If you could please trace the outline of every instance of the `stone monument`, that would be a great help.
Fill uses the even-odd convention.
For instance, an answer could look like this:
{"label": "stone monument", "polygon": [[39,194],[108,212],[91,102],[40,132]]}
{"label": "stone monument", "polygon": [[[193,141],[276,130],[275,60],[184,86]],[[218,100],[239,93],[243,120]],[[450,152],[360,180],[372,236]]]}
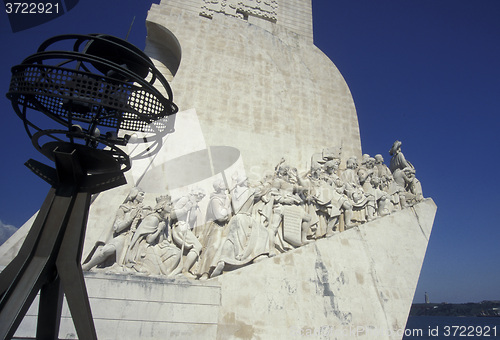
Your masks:
{"label": "stone monument", "polygon": [[[144,131],[131,136],[147,142],[145,146],[127,145],[133,168],[127,175],[128,184],[97,195],[91,207],[82,262],[97,333],[100,339],[286,339],[312,336],[323,339],[401,339],[433,224],[436,207],[432,199],[425,199],[413,165],[403,156],[401,141],[393,144],[389,168],[381,155],[362,155],[357,116],[349,89],[335,65],[313,44],[311,0],[164,0],[152,7],[147,18],[148,36],[145,51],[172,85],[180,111],[175,116],[175,131],[160,140]],[[2,260],[13,256],[30,221],[0,249]],[[20,337],[32,337],[36,311],[34,307],[17,332]],[[76,338],[70,317],[62,320],[60,338]]]}

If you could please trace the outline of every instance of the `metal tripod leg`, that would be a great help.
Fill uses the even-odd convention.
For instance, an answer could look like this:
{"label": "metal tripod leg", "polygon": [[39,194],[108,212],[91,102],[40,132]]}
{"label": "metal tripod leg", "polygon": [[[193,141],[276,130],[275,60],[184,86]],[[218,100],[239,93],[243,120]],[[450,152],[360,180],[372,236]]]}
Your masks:
{"label": "metal tripod leg", "polygon": [[63,292],[61,288],[61,281],[59,277],[55,277],[52,281],[42,286],[40,293],[36,339],[58,339],[60,324],[60,319],[63,301]]}
{"label": "metal tripod leg", "polygon": [[35,220],[24,241],[17,255],[0,274],[0,297],[3,297],[4,294],[24,269],[27,264],[28,259],[32,256],[32,252],[38,241],[41,231],[51,207],[55,196],[55,189],[51,188],[40,209]]}
{"label": "metal tripod leg", "polygon": [[[54,274],[53,269],[56,255],[53,250],[60,247],[63,231],[67,222],[67,212],[71,209],[73,198],[71,197],[59,196],[56,194],[49,208],[45,219],[36,219],[33,227],[35,231],[40,230],[39,235],[32,251],[28,257],[25,264],[17,273],[9,284],[9,288],[4,293],[0,302],[0,338],[4,339],[8,339],[12,337],[38,292],[44,284],[53,280]],[[5,279],[12,279],[6,275]],[[41,227],[38,223],[42,223]]]}
{"label": "metal tripod leg", "polygon": [[62,285],[79,339],[97,340],[97,337],[92,317],[89,301],[82,270],[80,265],[85,232],[91,195],[88,193],[78,193],[74,205],[56,262],[57,269],[60,276]]}

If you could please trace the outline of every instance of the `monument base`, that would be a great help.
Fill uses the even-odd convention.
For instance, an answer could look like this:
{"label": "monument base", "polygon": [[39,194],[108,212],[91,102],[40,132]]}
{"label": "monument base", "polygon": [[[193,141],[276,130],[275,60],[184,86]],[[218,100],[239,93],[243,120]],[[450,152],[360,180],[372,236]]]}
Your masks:
{"label": "monument base", "polygon": [[[174,279],[144,276],[95,273],[86,273],[86,282],[96,328],[99,339],[284,339],[306,337],[340,339],[360,338],[365,339],[401,339],[409,312],[431,231],[437,206],[430,198],[419,204],[277,256],[206,281],[195,281],[182,278]],[[22,339],[35,338],[37,305],[35,301],[15,336]],[[75,339],[76,335],[66,304],[61,324],[60,339]]]}

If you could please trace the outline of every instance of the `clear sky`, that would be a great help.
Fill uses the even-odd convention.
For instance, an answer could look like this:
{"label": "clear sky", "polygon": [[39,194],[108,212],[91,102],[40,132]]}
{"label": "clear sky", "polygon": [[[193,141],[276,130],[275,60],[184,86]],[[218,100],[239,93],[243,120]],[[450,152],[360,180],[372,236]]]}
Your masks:
{"label": "clear sky", "polygon": [[[415,167],[426,197],[432,197],[439,206],[414,302],[423,302],[424,292],[428,292],[432,302],[463,302],[500,299],[500,198],[500,181],[495,180],[496,170],[500,168],[498,131],[500,127],[500,1],[496,0],[329,0],[313,0],[314,42],[339,68],[351,90],[358,113],[363,152],[371,154],[381,153],[389,161],[388,150],[396,138],[403,142],[402,151]],[[80,0],[79,4],[68,13],[52,21],[18,33],[12,33],[5,12],[0,10],[0,108],[2,116],[0,127],[0,143],[3,152],[0,181],[3,192],[0,207],[0,223],[20,227],[39,207],[50,187],[22,165],[28,158],[46,161],[32,146],[21,124],[4,95],[8,90],[11,66],[18,64],[27,56],[34,53],[41,42],[54,35],[69,33],[105,33],[124,38],[135,15],[136,17],[129,40],[140,48],[144,47],[146,33],[145,18],[152,0]]]}

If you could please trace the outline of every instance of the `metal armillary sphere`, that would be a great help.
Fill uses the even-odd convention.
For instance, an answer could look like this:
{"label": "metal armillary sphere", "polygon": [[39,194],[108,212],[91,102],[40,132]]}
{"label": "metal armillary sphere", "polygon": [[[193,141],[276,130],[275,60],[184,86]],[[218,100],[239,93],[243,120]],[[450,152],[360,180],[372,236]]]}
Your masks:
{"label": "metal armillary sphere", "polygon": [[18,254],[0,275],[0,338],[5,339],[13,336],[36,295],[40,291],[37,332],[37,339],[58,339],[63,292],[66,297],[79,339],[97,339],[80,263],[91,195],[126,183],[123,173],[131,168],[129,157],[120,147],[126,145],[132,133],[139,131],[161,134],[171,132],[172,125],[166,117],[178,112],[168,83],[145,54],[130,43],[110,35],[92,34],[88,35],[64,35],[53,37],[42,43],[37,52],[27,58],[19,65],[13,67],[10,88],[7,94],[17,115],[23,120],[25,128],[35,148],[55,163],[55,169],[31,159],[25,165],[52,186]]}
{"label": "metal armillary sphere", "polygon": [[[11,84],[7,96],[12,102],[15,112],[23,121],[27,132],[36,148],[51,159],[54,145],[66,142],[82,145],[90,149],[106,146],[110,148],[123,172],[130,168],[128,157],[115,145],[125,145],[130,137],[127,133],[119,136],[119,129],[131,132],[149,130],[149,124],[177,112],[177,108],[172,100],[172,92],[166,80],[145,54],[136,47],[125,41],[109,35],[94,34],[92,35],[63,35],[54,37],[42,43],[36,54],[29,56],[19,65],[13,67]],[[59,123],[59,128],[46,128],[40,124],[52,124]],[[160,133],[167,127],[157,122],[156,127]],[[48,122],[41,121],[40,112],[52,120]],[[51,144],[41,145],[41,141],[53,140]],[[70,51],[59,49],[68,45],[72,47]],[[103,172],[102,165],[98,165],[99,170]]]}

